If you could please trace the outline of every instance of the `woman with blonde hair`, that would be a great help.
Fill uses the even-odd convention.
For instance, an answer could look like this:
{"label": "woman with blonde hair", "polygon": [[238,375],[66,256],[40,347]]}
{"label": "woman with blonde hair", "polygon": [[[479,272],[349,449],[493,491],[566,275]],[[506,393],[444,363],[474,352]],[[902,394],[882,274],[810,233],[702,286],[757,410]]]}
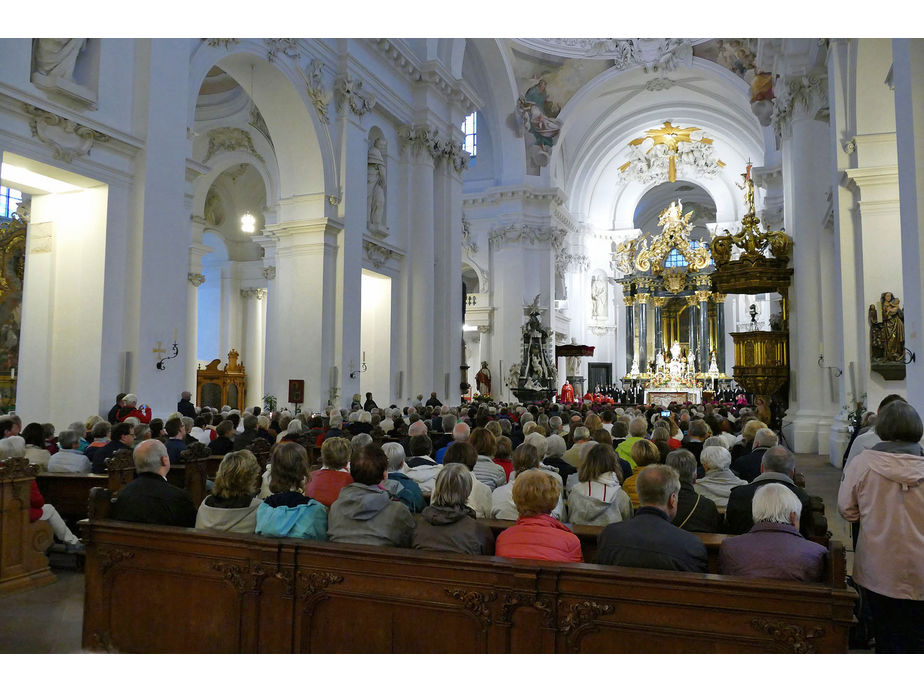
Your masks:
{"label": "woman with blonde hair", "polygon": [[753,448],[754,437],[759,429],[767,428],[767,425],[758,419],[750,419],[742,428],[739,438],[735,443],[730,450],[732,461],[750,452]]}
{"label": "woman with blonde hair", "polygon": [[595,413],[591,412],[586,417],[583,425],[588,428],[592,436],[594,432],[603,428],[603,424],[601,418]]}
{"label": "woman with blonde hair", "polygon": [[540,469],[528,469],[519,474],[513,484],[513,500],[519,515],[516,524],[500,533],[497,538],[495,555],[503,557],[572,562],[582,562],[583,558],[579,539],[571,530],[550,515],[559,500],[561,492],[561,482],[559,478]]}
{"label": "woman with blonde hair", "polygon": [[219,466],[212,491],[202,502],[198,510],[195,527],[199,529],[210,529],[248,534],[255,533],[257,518],[257,510],[262,501],[257,497],[260,477],[260,468],[253,453],[246,449],[226,453]]}
{"label": "woman with blonde hair", "polygon": [[639,501],[636,489],[636,485],[639,469],[650,464],[659,464],[660,460],[660,453],[656,445],[649,440],[646,439],[636,440],[631,449],[631,454],[637,465],[633,475],[624,480],[622,488],[628,496],[634,509],[639,508]]}

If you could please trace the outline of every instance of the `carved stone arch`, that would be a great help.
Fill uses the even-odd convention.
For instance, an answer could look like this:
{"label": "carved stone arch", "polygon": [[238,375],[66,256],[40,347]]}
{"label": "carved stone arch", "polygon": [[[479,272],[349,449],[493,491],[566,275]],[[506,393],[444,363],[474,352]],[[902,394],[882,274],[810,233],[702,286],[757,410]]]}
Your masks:
{"label": "carved stone arch", "polygon": [[[276,150],[279,173],[276,195],[280,198],[321,193],[317,199],[322,200],[339,192],[339,176],[333,144],[324,123],[320,121],[307,90],[302,63],[310,62],[310,55],[299,58],[278,57],[273,62],[267,61],[265,44],[260,40],[242,39],[232,45],[214,46],[202,42],[193,53],[189,72],[187,125],[193,129],[195,125],[195,108],[200,87],[210,69],[215,65],[229,74],[249,94],[253,83],[255,93],[251,95],[265,121]],[[317,217],[326,215],[326,209],[318,209]]]}
{"label": "carved stone arch", "polygon": [[464,256],[462,262],[463,271],[466,266],[470,267],[475,274],[478,280],[478,293],[487,293],[490,291],[489,276],[487,271],[477,262],[470,257]]}

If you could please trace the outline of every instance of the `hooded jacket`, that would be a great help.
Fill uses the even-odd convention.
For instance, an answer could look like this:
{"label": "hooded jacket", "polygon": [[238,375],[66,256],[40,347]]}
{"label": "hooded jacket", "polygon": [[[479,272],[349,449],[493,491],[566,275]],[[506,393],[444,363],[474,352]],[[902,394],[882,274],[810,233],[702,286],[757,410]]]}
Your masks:
{"label": "hooded jacket", "polygon": [[838,510],[847,521],[860,521],[860,532],[855,554],[853,576],[856,583],[876,593],[897,599],[924,600],[924,482],[924,457],[906,454],[894,454],[870,448],[857,455],[845,469],[838,495]]}
{"label": "hooded jacket", "polygon": [[570,523],[581,525],[604,525],[632,518],[632,503],[627,493],[621,488],[615,473],[607,472],[593,481],[576,483],[571,489],[568,496],[568,515]]}
{"label": "hooded jacket", "polygon": [[275,537],[300,538],[321,541],[326,541],[327,514],[323,505],[317,501],[309,498],[295,490],[270,495],[257,507],[256,534]]}
{"label": "hooded jacket", "polygon": [[474,511],[470,508],[461,508],[441,506],[429,506],[424,509],[419,518],[413,535],[412,548],[419,549],[460,553],[474,555],[493,555],[495,542],[493,534],[489,527],[474,520]]}
{"label": "hooded jacket", "polygon": [[377,485],[368,485],[355,482],[342,489],[338,498],[330,507],[327,531],[330,542],[336,542],[386,546],[410,547],[415,523],[412,515],[405,505],[392,497],[386,490]]}
{"label": "hooded jacket", "polygon": [[515,525],[505,530],[498,535],[496,543],[496,555],[504,557],[567,562],[583,562],[580,539],[564,525],[547,514],[527,517],[520,517]]}
{"label": "hooded jacket", "polygon": [[203,500],[198,509],[195,527],[199,529],[208,529],[248,534],[253,534],[256,528],[257,510],[262,501],[256,496],[250,499],[247,505],[243,504],[246,499],[235,498],[229,499],[209,495]]}

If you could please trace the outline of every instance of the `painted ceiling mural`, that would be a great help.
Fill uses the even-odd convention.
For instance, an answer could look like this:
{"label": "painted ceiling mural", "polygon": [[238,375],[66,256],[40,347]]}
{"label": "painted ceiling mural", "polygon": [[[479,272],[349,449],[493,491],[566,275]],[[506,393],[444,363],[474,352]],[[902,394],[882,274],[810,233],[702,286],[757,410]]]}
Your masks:
{"label": "painted ceiling mural", "polygon": [[653,73],[667,73],[682,65],[691,65],[693,57],[712,61],[727,68],[750,86],[752,108],[763,126],[769,124],[773,96],[771,75],[758,72],[755,67],[756,39],[617,39],[562,38],[558,39],[509,39],[518,93],[514,116],[517,129],[524,138],[528,174],[536,175],[550,162],[550,154],[557,141],[563,124],[559,117],[565,105],[583,85],[599,74],[612,68],[622,71],[637,68]]}

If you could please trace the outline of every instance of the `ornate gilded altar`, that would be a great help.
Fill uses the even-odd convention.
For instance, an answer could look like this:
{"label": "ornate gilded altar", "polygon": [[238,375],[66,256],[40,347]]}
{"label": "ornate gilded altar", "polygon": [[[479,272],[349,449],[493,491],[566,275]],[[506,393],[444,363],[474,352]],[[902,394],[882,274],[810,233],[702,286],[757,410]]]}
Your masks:
{"label": "ornate gilded altar", "polygon": [[228,355],[228,362],[223,369],[219,368],[220,359],[214,359],[204,368],[197,369],[197,384],[196,401],[199,406],[208,406],[218,408],[227,405],[233,409],[240,409],[246,400],[246,372],[243,364],[238,363],[239,353],[232,348]]}
{"label": "ornate gilded altar", "polygon": [[15,408],[21,315],[27,220],[15,212],[9,221],[0,224],[0,409],[6,412]]}
{"label": "ornate gilded altar", "polygon": [[[621,278],[625,305],[627,378],[642,381],[650,387],[664,387],[663,364],[669,361],[664,346],[678,342],[683,349],[683,357],[696,367],[685,371],[698,385],[725,379],[724,302],[727,294],[779,293],[783,315],[771,331],[734,333],[735,352],[734,377],[747,391],[768,396],[779,392],[789,380],[788,327],[788,292],[793,271],[789,266],[793,240],[782,231],[762,231],[755,209],[750,163],[742,178],[747,210],[738,233],[720,232],[707,243],[691,240],[692,212],[684,213],[680,199],[663,210],[659,218],[660,236],[631,239],[614,247],[613,264],[625,275]],[[649,304],[652,308],[655,325],[653,351],[649,356],[648,332]]]}

